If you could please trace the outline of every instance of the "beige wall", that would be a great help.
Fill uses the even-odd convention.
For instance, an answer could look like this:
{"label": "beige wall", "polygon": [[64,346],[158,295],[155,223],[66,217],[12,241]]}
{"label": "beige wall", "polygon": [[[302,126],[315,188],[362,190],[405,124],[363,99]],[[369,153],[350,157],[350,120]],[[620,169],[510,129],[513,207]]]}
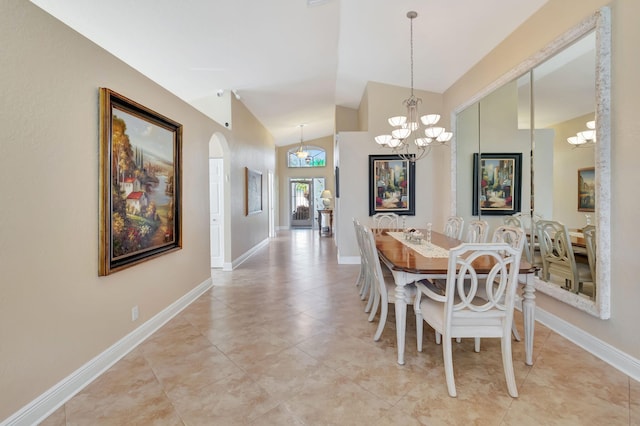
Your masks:
{"label": "beige wall", "polygon": [[[371,83],[370,81],[366,86],[358,110],[358,129],[347,129],[352,130],[366,131],[369,126],[369,86]],[[343,129],[338,129],[339,131]]]}
{"label": "beige wall", "polygon": [[[0,37],[2,44],[0,59],[0,226],[0,419],[4,419],[42,394],[194,288],[210,279],[209,259],[208,142],[216,131],[226,138],[231,148],[229,155],[231,188],[243,195],[243,169],[245,165],[264,171],[274,168],[273,143],[262,127],[249,115],[241,104],[234,104],[235,125],[233,134],[27,1],[1,0]],[[182,199],[183,249],[105,277],[98,277],[98,163],[99,87],[108,87],[178,122],[183,125]],[[233,251],[239,253],[248,250],[255,241],[266,238],[266,214],[245,218],[242,214],[243,202],[234,199],[229,209],[234,242]],[[140,320],[131,323],[131,308],[139,305]]]}
{"label": "beige wall", "polygon": [[[640,38],[640,27],[636,24],[640,13],[640,3],[635,0],[616,0],[611,2],[612,14],[612,150],[611,239],[612,257],[611,319],[604,321],[537,293],[538,306],[583,330],[636,359],[640,358],[640,335],[637,331],[637,302],[640,298],[640,288],[635,267],[640,230],[636,225],[636,217],[640,207],[640,200],[636,197],[630,197],[638,183],[637,160],[640,156],[640,129],[636,115],[640,87],[636,81],[640,62],[636,47]],[[551,0],[538,12],[445,93],[445,104],[450,112],[460,105],[574,25],[608,2],[604,1],[564,0]]]}
{"label": "beige wall", "polygon": [[358,110],[353,109],[344,107],[336,106],[335,119],[335,133],[342,131],[354,131],[359,130]]}
{"label": "beige wall", "polygon": [[[361,130],[367,130],[375,136],[381,134],[389,133],[393,129],[388,123],[388,118],[395,115],[406,113],[406,109],[403,105],[403,101],[409,97],[411,91],[405,87],[389,85],[376,82],[368,82],[366,88],[367,100],[366,104],[362,103],[361,108],[365,108],[367,112],[367,126]],[[419,90],[415,89],[415,96],[423,100],[419,107],[420,115],[431,113],[441,113],[443,104],[443,98],[441,94]],[[448,117],[442,116],[441,120],[438,124],[443,125],[448,128],[449,124]],[[361,126],[363,124],[361,117]]]}
{"label": "beige wall", "polygon": [[[234,130],[228,138],[231,149],[230,162],[230,190],[226,198],[229,202],[231,226],[232,259],[236,259],[251,250],[258,244],[268,238],[268,198],[267,177],[270,171],[275,173],[275,145],[272,137],[247,109],[244,104],[232,98],[232,111],[234,119]],[[245,167],[262,172],[263,192],[263,211],[259,214],[245,215]],[[226,254],[224,262],[228,261]]]}
{"label": "beige wall", "polygon": [[[287,153],[291,148],[295,148],[298,144],[279,147],[276,148],[277,161],[278,191],[279,197],[278,199],[279,221],[277,222],[279,227],[288,228],[290,225],[291,212],[289,196],[289,179],[294,178],[325,178],[325,188],[330,190],[334,198],[335,196],[335,187],[333,151],[333,136],[326,137],[312,140],[304,141],[305,145],[321,147],[326,150],[326,167],[289,168],[287,165]],[[335,197],[332,201],[331,206],[335,206]],[[317,220],[314,219],[314,227],[317,227]]]}

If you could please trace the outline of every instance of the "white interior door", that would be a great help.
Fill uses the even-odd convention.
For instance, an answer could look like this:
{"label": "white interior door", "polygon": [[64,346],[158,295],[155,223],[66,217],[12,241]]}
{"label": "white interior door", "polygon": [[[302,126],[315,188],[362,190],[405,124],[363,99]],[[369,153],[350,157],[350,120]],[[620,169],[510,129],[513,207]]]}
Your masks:
{"label": "white interior door", "polygon": [[223,170],[223,159],[215,158],[209,158],[209,179],[210,201],[210,241],[211,263],[211,268],[222,268],[224,259],[224,202],[223,179],[224,175]]}
{"label": "white interior door", "polygon": [[274,175],[272,171],[268,171],[268,196],[269,204],[268,208],[269,214],[269,235],[271,238],[276,237],[275,224],[275,192]]}

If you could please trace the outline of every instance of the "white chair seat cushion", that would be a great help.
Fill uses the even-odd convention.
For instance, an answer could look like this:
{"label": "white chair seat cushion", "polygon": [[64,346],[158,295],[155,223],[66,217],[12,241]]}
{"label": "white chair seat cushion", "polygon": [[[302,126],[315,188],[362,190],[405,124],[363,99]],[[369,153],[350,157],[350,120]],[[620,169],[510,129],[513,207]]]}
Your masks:
{"label": "white chair seat cushion", "polygon": [[[592,280],[591,273],[589,265],[581,262],[576,262],[576,266],[578,274],[579,282],[591,282]],[[556,263],[550,263],[549,267],[549,271],[550,275],[558,276],[563,278],[569,278],[564,270],[564,266],[559,268]]]}
{"label": "white chair seat cushion", "polygon": [[[503,334],[494,328],[501,326],[505,318],[505,314],[497,313],[490,317],[486,312],[481,315],[477,315],[471,311],[467,314],[459,315],[451,322],[451,338],[464,337],[501,337]],[[444,303],[427,298],[422,298],[420,304],[419,309],[424,319],[438,332],[442,334],[444,327],[444,319],[445,315],[444,308]],[[474,298],[474,304],[483,305],[485,300],[478,298]],[[491,330],[486,328],[491,326]]]}
{"label": "white chair seat cushion", "polygon": [[591,271],[589,265],[584,263],[578,262],[577,261],[576,266],[578,271],[578,275],[581,282],[591,282],[593,279],[591,275]]}

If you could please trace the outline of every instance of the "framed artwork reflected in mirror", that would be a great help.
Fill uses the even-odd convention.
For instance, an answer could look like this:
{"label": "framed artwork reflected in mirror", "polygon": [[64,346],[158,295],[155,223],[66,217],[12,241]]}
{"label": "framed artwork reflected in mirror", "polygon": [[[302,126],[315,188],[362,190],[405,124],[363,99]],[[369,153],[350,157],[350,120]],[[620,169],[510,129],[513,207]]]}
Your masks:
{"label": "framed artwork reflected in mirror", "polygon": [[473,215],[512,215],[520,211],[521,205],[522,153],[485,153],[479,154],[475,152],[473,160],[474,171],[473,176]]}

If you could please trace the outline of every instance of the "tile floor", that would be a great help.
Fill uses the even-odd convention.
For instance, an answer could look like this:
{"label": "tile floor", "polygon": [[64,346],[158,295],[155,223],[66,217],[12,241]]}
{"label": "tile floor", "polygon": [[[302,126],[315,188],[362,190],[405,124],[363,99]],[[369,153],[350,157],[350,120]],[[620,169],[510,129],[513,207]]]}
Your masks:
{"label": "tile floor", "polygon": [[[359,265],[338,265],[332,238],[319,238],[317,231],[282,231],[271,243],[232,272],[212,271],[214,287],[49,417],[41,425],[458,425],[640,425],[640,384],[541,325],[536,323],[533,367],[525,366],[523,342],[513,342],[514,362],[520,396],[516,400],[508,396],[502,370],[499,341],[484,338],[481,353],[474,353],[471,338],[454,345],[454,364],[458,397],[451,398],[447,395],[441,351],[425,328],[425,348],[421,354],[415,350],[415,318],[411,312],[408,319],[406,365],[397,365],[393,309],[380,342],[373,342],[376,323],[369,323],[355,285]],[[515,317],[522,332],[520,312]]]}

